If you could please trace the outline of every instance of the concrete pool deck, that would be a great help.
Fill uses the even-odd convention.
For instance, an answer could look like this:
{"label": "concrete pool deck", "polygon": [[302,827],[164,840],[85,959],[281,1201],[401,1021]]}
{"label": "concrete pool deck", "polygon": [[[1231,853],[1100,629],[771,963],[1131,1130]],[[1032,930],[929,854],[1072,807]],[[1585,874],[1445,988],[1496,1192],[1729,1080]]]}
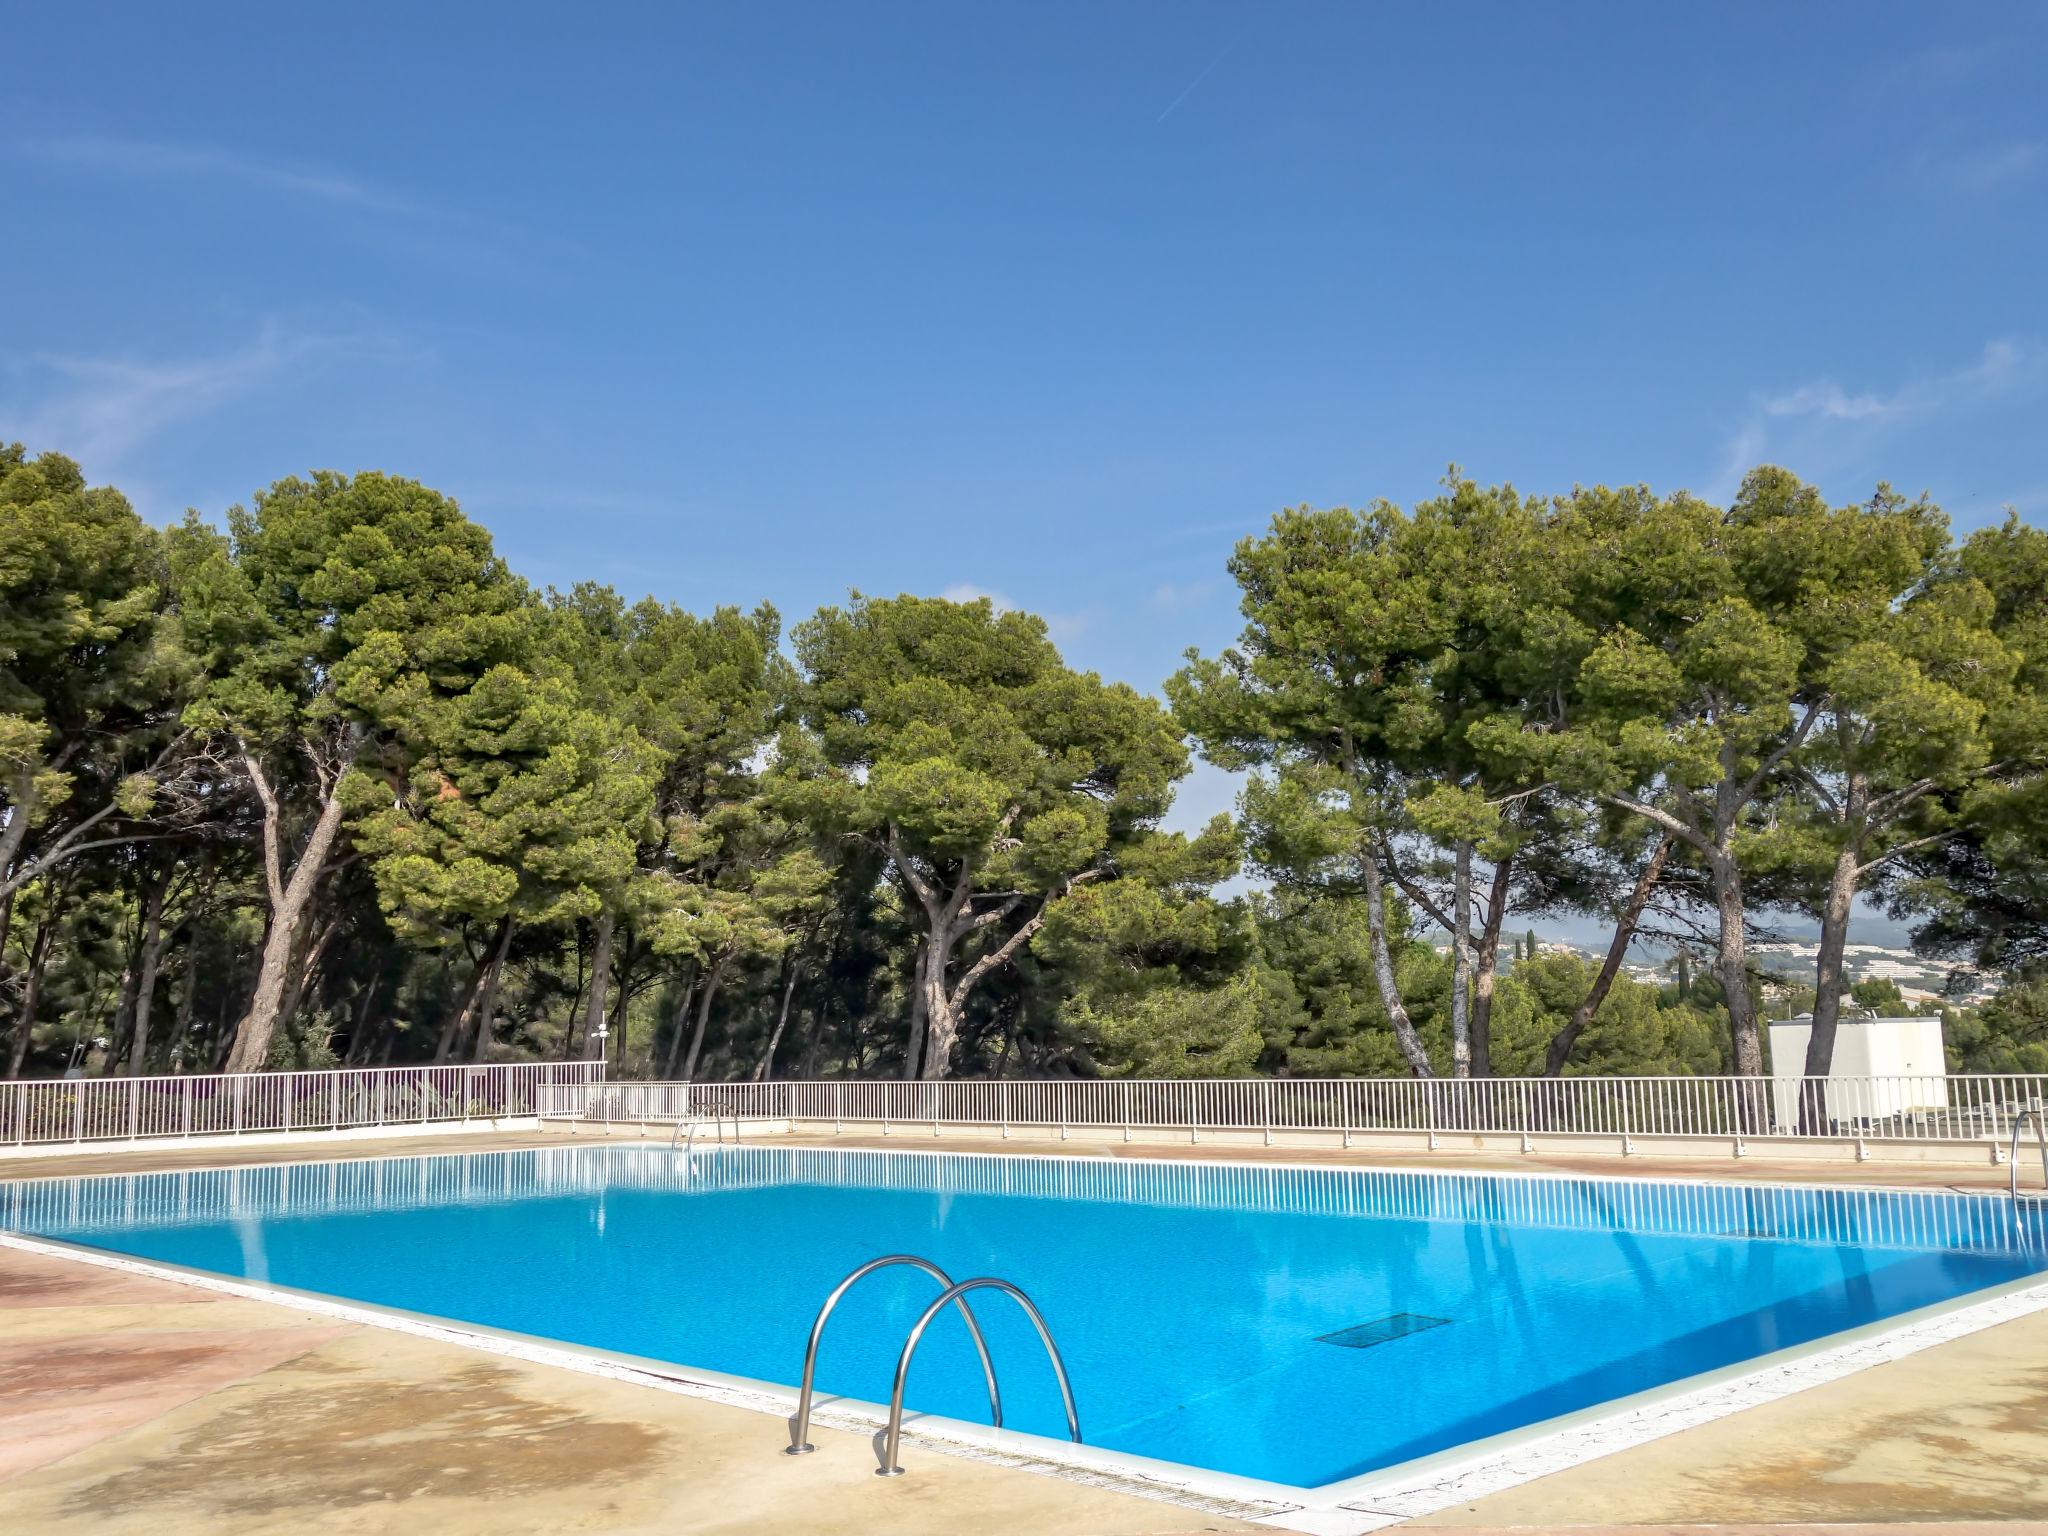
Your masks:
{"label": "concrete pool deck", "polygon": [[[1128,1533],[1257,1530],[1246,1521],[918,1446],[909,1477],[878,1480],[865,1434],[820,1427],[817,1457],[780,1457],[781,1428],[765,1414],[614,1380],[63,1259],[0,1248],[0,1530],[164,1536],[219,1532],[652,1533]],[[1471,1532],[1553,1530],[1859,1530],[2048,1531],[2048,1313],[2037,1313],[1411,1522]],[[945,1144],[945,1149],[1413,1166],[2003,1189],[2003,1169],[1942,1168],[1458,1155],[1315,1154],[1293,1149],[1127,1147],[1078,1139],[1065,1143]],[[559,1133],[506,1133],[247,1148],[167,1149],[13,1161],[0,1178],[561,1145]],[[921,1150],[914,1137],[847,1137],[802,1143]]]}

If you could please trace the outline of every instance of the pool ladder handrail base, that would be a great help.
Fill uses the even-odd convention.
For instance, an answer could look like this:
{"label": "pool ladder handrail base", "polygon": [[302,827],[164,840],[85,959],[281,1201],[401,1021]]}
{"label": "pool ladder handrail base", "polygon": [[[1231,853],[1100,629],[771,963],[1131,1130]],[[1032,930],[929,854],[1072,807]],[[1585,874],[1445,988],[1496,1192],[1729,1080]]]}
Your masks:
{"label": "pool ladder handrail base", "polygon": [[2009,1191],[2012,1204],[2016,1209],[2022,1199],[2019,1185],[2019,1150],[2021,1130],[2030,1119],[2033,1123],[2042,1161],[2044,1188],[2042,1195],[2027,1198],[2048,1200],[2048,1125],[2044,1125],[2043,1114],[2038,1100],[2019,1110],[2013,1119],[2008,1157],[2009,1173]]}
{"label": "pool ladder handrail base", "polygon": [[974,1314],[963,1297],[954,1297],[958,1288],[947,1273],[928,1260],[909,1254],[892,1254],[869,1261],[848,1274],[827,1297],[816,1316],[806,1345],[797,1412],[791,1423],[791,1443],[782,1453],[791,1456],[807,1454],[816,1449],[807,1439],[813,1401],[817,1355],[827,1321],[843,1296],[865,1276],[891,1266],[907,1265],[921,1270],[939,1281],[948,1301],[956,1300],[982,1364],[988,1388],[993,1425],[1002,1427],[1002,1408],[997,1380],[986,1342]]}
{"label": "pool ladder handrail base", "polygon": [[996,1277],[981,1276],[952,1285],[928,1307],[912,1327],[901,1352],[894,1377],[889,1413],[877,1476],[890,1477],[903,1475],[904,1470],[896,1461],[900,1447],[906,1383],[913,1357],[926,1329],[947,1305],[957,1303],[965,1307],[964,1296],[978,1289],[994,1289],[1012,1298],[1024,1311],[1037,1332],[1056,1374],[1065,1412],[1070,1440],[1077,1445],[1083,1443],[1069,1377],[1054,1340],[1038,1308],[1018,1286]]}
{"label": "pool ladder handrail base", "polygon": [[[674,1153],[680,1140],[686,1159],[693,1151],[695,1136],[705,1117],[692,1115],[685,1118],[678,1118],[669,1149]],[[717,1144],[723,1145],[725,1140],[724,1124],[728,1117],[721,1111],[710,1116],[714,1129],[714,1137]],[[740,1142],[739,1117],[735,1111],[730,1117],[733,1129],[733,1143],[737,1146]]]}

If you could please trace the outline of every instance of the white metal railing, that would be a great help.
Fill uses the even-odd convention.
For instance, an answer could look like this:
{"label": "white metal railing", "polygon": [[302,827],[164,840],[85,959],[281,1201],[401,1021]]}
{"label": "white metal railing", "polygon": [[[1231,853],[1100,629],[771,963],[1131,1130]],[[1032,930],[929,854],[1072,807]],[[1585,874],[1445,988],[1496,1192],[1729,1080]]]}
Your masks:
{"label": "white metal railing", "polygon": [[604,1063],[575,1062],[153,1077],[0,1081],[0,1146],[327,1130],[534,1116],[548,1091],[603,1081]]}
{"label": "white metal railing", "polygon": [[1184,1134],[1322,1131],[1349,1135],[1396,1131],[1443,1136],[1478,1135],[1642,1137],[1852,1139],[1863,1141],[1991,1142],[2001,1149],[2016,1116],[2048,1095],[2048,1074],[1928,1075],[1787,1080],[1747,1077],[1601,1077],[1450,1079],[1236,1079],[1194,1080],[798,1081],[732,1084],[661,1082],[565,1084],[543,1093],[543,1114],[594,1119],[667,1121],[703,1116],[901,1128],[969,1125]]}
{"label": "white metal railing", "polygon": [[1729,1077],[1569,1077],[1565,1078],[874,1081],[706,1083],[606,1081],[604,1063],[575,1062],[172,1077],[0,1082],[0,1147],[376,1127],[538,1115],[633,1122],[710,1118],[897,1128],[963,1126],[1186,1135],[1243,1134],[1410,1132],[1431,1136],[1599,1136],[1610,1138],[1777,1138],[1992,1143],[2001,1157],[2017,1116],[2048,1098],[2048,1074],[1844,1077],[1798,1081]]}

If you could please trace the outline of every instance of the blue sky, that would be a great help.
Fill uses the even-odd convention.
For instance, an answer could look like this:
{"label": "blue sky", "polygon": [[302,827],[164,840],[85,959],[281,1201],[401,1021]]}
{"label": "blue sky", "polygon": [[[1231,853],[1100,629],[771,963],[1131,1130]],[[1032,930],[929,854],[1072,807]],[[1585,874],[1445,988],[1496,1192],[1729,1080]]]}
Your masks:
{"label": "blue sky", "polygon": [[[1781,461],[1848,500],[1882,479],[1935,494],[1966,529],[2010,506],[2048,519],[2048,8],[2038,4],[1658,6],[1068,4],[520,6],[9,6],[7,110],[0,120],[0,436],[70,452],[156,519],[222,509],[279,475],[314,467],[394,469],[451,491],[537,582],[594,578],[696,607],[772,598],[790,621],[847,591],[987,592],[1046,614],[1072,661],[1154,688],[1190,643],[1214,650],[1236,631],[1226,552],[1281,505],[1425,496],[1448,464],[1537,491],[1602,479],[1725,494],[1748,463]],[[1188,809],[1229,798],[1209,779]]]}

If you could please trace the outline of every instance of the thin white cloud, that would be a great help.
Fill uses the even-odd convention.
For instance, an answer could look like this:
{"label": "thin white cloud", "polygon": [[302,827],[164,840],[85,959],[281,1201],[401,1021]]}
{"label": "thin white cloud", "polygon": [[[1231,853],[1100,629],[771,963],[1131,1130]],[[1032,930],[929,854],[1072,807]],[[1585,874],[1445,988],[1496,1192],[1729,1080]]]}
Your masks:
{"label": "thin white cloud", "polygon": [[[396,356],[404,350],[389,334],[367,327],[350,330],[311,329],[271,320],[245,346],[175,361],[38,353],[0,359],[6,366],[4,377],[21,382],[0,400],[0,439],[23,441],[34,451],[54,449],[81,462],[95,479],[122,472],[134,451],[173,425],[202,417],[285,376],[289,371],[349,357]],[[11,398],[17,389],[34,404]]]}
{"label": "thin white cloud", "polygon": [[1850,395],[1832,381],[1804,385],[1787,393],[1764,397],[1760,402],[1765,414],[1773,416],[1819,415],[1836,420],[1864,420],[1892,414],[1903,408],[1898,404],[1870,394]]}
{"label": "thin white cloud", "polygon": [[1206,601],[1217,585],[1212,579],[1184,583],[1160,582],[1147,597],[1146,604],[1153,611],[1165,614],[1179,613],[1198,606]]}
{"label": "thin white cloud", "polygon": [[110,137],[81,136],[30,140],[20,146],[27,154],[53,163],[148,178],[183,177],[227,180],[360,211],[417,217],[433,211],[414,200],[339,173],[257,157],[217,147]]}
{"label": "thin white cloud", "polygon": [[1924,176],[1956,192],[1973,197],[1988,196],[2032,178],[2048,161],[2048,143],[2040,140],[2017,140],[1956,150],[1925,150],[1914,158],[1914,167]]}
{"label": "thin white cloud", "polygon": [[1912,381],[1889,394],[1851,393],[1832,380],[1813,381],[1783,393],[1759,396],[1758,405],[1765,415],[1773,417],[1816,416],[1835,421],[1872,421],[1936,412],[1960,404],[2002,395],[2041,372],[2048,353],[2038,342],[2023,338],[2002,338],[1987,344],[1977,361],[1961,369]]}
{"label": "thin white cloud", "polygon": [[1029,610],[1002,592],[966,582],[957,582],[942,589],[938,596],[950,602],[967,603],[986,599],[997,614],[1021,611],[1033,611],[1045,623],[1048,636],[1058,646],[1063,648],[1086,634],[1094,625],[1096,616],[1092,612],[1081,610],[1062,612]]}
{"label": "thin white cloud", "polygon": [[939,596],[946,601],[958,603],[969,603],[986,598],[997,613],[1015,611],[1019,605],[1003,593],[961,581],[948,586],[941,591]]}
{"label": "thin white cloud", "polygon": [[596,258],[591,250],[553,230],[539,231],[469,211],[453,203],[414,196],[339,170],[219,146],[107,136],[82,135],[19,139],[5,146],[14,156],[62,169],[157,182],[205,181],[334,211],[349,231],[414,256],[460,267],[472,280],[481,273],[527,268],[538,261],[589,266]]}
{"label": "thin white cloud", "polygon": [[1857,430],[1882,425],[1896,426],[1974,407],[2033,386],[2048,375],[2048,346],[2036,338],[2015,336],[1992,340],[1974,361],[1960,368],[1911,380],[1889,391],[1848,388],[1835,379],[1816,379],[1785,390],[1753,395],[1748,413],[1727,439],[1720,465],[1703,490],[1711,499],[1727,501],[1748,470],[1789,446],[1798,449],[1802,464],[1854,442]]}

